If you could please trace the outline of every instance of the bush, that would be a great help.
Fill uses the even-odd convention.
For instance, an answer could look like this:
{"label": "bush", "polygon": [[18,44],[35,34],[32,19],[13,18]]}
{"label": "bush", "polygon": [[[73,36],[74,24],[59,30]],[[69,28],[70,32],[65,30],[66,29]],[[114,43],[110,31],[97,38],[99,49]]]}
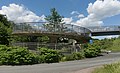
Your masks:
{"label": "bush", "polygon": [[9,47],[2,45],[0,45],[0,63],[3,65],[21,65],[34,64],[38,63],[38,59],[37,55],[27,50],[27,48],[17,47]]}
{"label": "bush", "polygon": [[65,55],[62,59],[62,61],[68,61],[75,60],[79,60],[85,58],[84,53],[80,52],[75,52],[69,55]]}
{"label": "bush", "polygon": [[58,51],[46,48],[39,48],[40,54],[39,53],[40,62],[43,63],[52,63],[59,62],[61,58],[61,55]]}
{"label": "bush", "polygon": [[96,57],[97,55],[95,49],[96,48],[88,48],[84,50],[85,54],[86,59],[87,58]]}
{"label": "bush", "polygon": [[65,55],[62,60],[63,61],[71,61],[75,59],[71,56],[73,54],[69,55]]}
{"label": "bush", "polygon": [[84,54],[80,52],[75,52],[71,54],[71,60],[73,57],[73,60],[79,60],[84,58]]}
{"label": "bush", "polygon": [[99,55],[100,55],[101,52],[99,48],[91,47],[87,47],[89,48],[84,49],[84,53],[86,58],[90,58],[95,57]]}
{"label": "bush", "polygon": [[101,47],[102,48],[98,43],[94,43],[92,44],[85,44],[84,47],[84,53],[86,58],[90,58],[95,57],[99,55],[100,55],[101,51]]}

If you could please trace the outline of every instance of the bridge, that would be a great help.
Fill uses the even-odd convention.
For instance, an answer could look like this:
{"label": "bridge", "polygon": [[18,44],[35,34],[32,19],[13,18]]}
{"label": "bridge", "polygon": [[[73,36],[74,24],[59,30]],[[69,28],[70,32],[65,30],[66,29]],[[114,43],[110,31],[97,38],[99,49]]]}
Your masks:
{"label": "bridge", "polygon": [[88,28],[91,32],[91,36],[99,36],[112,35],[120,35],[120,26],[94,26],[92,27],[85,27]]}
{"label": "bridge", "polygon": [[56,40],[60,37],[72,39],[74,39],[79,42],[84,41],[82,42],[86,42],[89,41],[90,37],[89,34],[90,36],[91,31],[88,29],[84,27],[80,27],[75,25],[67,24],[62,24],[61,26],[57,27],[57,26],[52,27],[54,26],[49,27],[45,25],[49,24],[45,22],[27,22],[23,23],[16,23],[14,26],[12,35],[13,33],[13,35],[28,36],[42,36],[47,35],[50,39],[51,43],[56,43]]}
{"label": "bridge", "polygon": [[45,25],[49,23],[43,22],[26,22],[24,23],[17,23],[14,25],[13,32],[12,34],[15,35],[20,35],[35,36],[41,36],[45,35],[49,36],[50,39],[51,37],[51,42],[56,42],[55,38],[56,39],[60,37],[66,37],[72,39],[74,39],[80,41],[81,39],[85,40],[85,39],[89,40],[91,36],[98,36],[113,35],[120,35],[120,26],[100,26],[86,27],[87,28],[83,27],[69,24],[62,24],[61,26],[57,27],[58,26],[51,27],[49,27]]}
{"label": "bridge", "polygon": [[[69,24],[61,24],[61,26],[48,26],[46,25],[50,23],[42,22],[26,22],[24,23],[16,23],[13,28],[13,31],[12,35],[23,36],[23,37],[26,36],[47,36],[49,37],[49,44],[45,44],[46,46],[48,46],[46,45],[51,46],[50,42],[51,43],[55,43],[56,44],[51,44],[55,46],[53,47],[56,48],[57,39],[61,37],[63,38],[67,38],[76,40],[78,44],[79,43],[84,43],[89,42],[89,41],[91,38],[91,36],[97,36],[112,35],[120,35],[120,26],[103,26],[99,27],[101,26],[97,27],[99,26],[93,27],[85,27],[87,28],[83,27]],[[31,46],[28,48],[33,48],[37,46],[35,45],[39,46],[39,42],[19,42],[17,43],[18,42],[14,43],[19,46],[21,45],[22,46],[26,44],[29,45],[26,47]],[[62,46],[63,48],[63,45]]]}
{"label": "bridge", "polygon": [[30,34],[37,35],[46,35],[50,36],[57,35],[62,35],[63,37],[67,37],[65,36],[72,38],[74,38],[74,36],[84,36],[89,37],[91,33],[91,36],[97,36],[112,35],[120,35],[120,26],[100,26],[84,27],[78,26],[69,24],[65,24],[59,27],[48,27],[44,25],[49,23],[43,22],[26,22],[24,23],[16,23],[13,30],[13,34],[16,35],[20,35],[18,34],[23,35],[32,35]]}

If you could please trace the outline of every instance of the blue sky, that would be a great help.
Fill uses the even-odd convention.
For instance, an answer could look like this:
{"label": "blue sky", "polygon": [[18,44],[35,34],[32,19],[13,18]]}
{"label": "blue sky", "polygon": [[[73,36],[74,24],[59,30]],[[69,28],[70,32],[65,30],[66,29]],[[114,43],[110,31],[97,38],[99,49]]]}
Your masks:
{"label": "blue sky", "polygon": [[[56,8],[60,15],[61,15],[68,18],[72,17],[72,19],[73,17],[73,21],[77,19],[78,18],[74,18],[73,16],[75,16],[70,14],[72,11],[76,11],[80,13],[81,14],[82,14],[86,17],[88,16],[87,7],[88,9],[88,5],[89,3],[93,3],[97,0],[33,0],[35,1],[31,0],[0,0],[0,8],[1,10],[2,6],[10,6],[8,5],[14,3],[20,5],[24,5],[24,7],[29,9],[29,10],[33,12],[37,15],[39,16],[44,15],[49,15],[50,13],[50,9],[52,8]],[[120,14],[110,17],[106,18],[103,20],[101,21],[103,21],[105,26],[110,25],[119,25],[120,23],[119,18],[120,20]]]}
{"label": "blue sky", "polygon": [[75,0],[77,1],[71,0],[34,0],[36,1],[28,0],[0,0],[0,8],[1,10],[2,6],[8,6],[10,4],[14,3],[19,5],[23,5],[30,10],[39,16],[44,15],[42,14],[47,15],[51,14],[50,13],[50,9],[52,8],[56,8],[60,15],[64,16],[65,17],[71,17],[71,14],[69,14],[73,11],[77,11],[86,15],[87,17],[87,13],[88,14],[86,9],[88,5],[88,3],[96,1],[94,0],[88,0],[90,1],[86,0],[81,1],[79,0]]}
{"label": "blue sky", "polygon": [[70,13],[73,11],[78,11],[85,14],[86,16],[87,14],[86,8],[87,8],[89,3],[92,2],[92,3],[96,0],[81,0],[83,1],[79,0],[33,0],[35,1],[31,0],[0,0],[0,7],[4,6],[8,6],[10,4],[15,3],[21,5],[22,4],[30,10],[34,12],[39,15],[43,14],[48,15],[49,14],[49,10],[52,8],[56,8],[61,15],[66,16],[70,16]]}
{"label": "blue sky", "polygon": [[[103,26],[114,25],[120,25],[120,1],[118,0],[33,0],[35,1],[31,0],[0,0],[0,14],[4,14],[7,15],[8,19],[12,21],[19,22],[29,22],[34,21],[32,22],[44,21],[45,16],[50,14],[50,9],[52,8],[56,8],[59,14],[63,16],[64,16],[64,22],[78,25],[83,26],[98,26],[105,25]],[[111,37],[113,36],[108,36]]]}

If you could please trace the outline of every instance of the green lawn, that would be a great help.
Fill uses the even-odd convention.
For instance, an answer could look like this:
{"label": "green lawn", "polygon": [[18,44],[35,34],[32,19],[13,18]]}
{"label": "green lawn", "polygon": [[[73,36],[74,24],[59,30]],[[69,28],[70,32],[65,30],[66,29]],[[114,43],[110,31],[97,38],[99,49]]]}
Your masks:
{"label": "green lawn", "polygon": [[103,67],[95,69],[96,70],[91,73],[120,73],[120,63],[113,63],[115,64],[104,65]]}
{"label": "green lawn", "polygon": [[119,51],[120,53],[120,39],[117,39],[113,41],[113,45],[110,47],[106,49],[109,50],[110,50],[114,52],[118,52]]}

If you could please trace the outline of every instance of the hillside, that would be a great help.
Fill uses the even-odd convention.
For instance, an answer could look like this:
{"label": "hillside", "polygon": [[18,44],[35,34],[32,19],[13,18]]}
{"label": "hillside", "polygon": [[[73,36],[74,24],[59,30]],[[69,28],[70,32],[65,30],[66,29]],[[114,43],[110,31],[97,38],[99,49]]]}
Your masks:
{"label": "hillside", "polygon": [[116,39],[112,41],[114,43],[109,47],[107,48],[108,50],[115,51],[115,52],[120,51],[120,38],[116,38]]}

